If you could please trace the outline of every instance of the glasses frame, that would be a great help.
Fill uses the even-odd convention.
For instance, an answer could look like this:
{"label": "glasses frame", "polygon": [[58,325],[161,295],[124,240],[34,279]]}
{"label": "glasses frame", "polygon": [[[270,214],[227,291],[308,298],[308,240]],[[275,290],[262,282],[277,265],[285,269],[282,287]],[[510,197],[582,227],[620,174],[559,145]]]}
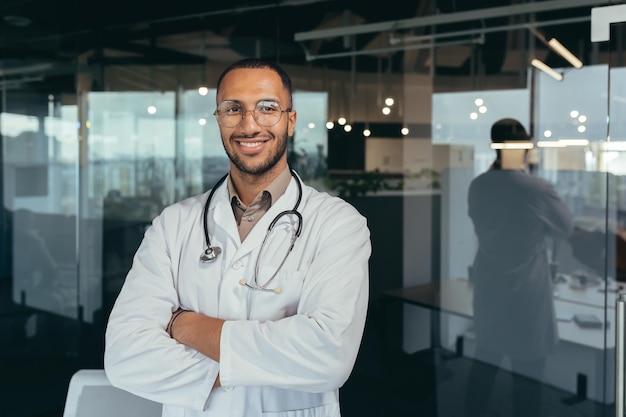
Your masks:
{"label": "glasses frame", "polygon": [[[233,128],[239,126],[246,116],[248,112],[252,112],[253,118],[258,125],[266,127],[271,127],[277,125],[281,121],[283,113],[289,113],[294,110],[290,107],[284,110],[280,104],[272,101],[279,109],[279,116],[276,122],[272,124],[265,124],[260,122],[259,118],[256,114],[256,110],[258,109],[260,103],[264,102],[268,102],[270,100],[262,100],[257,102],[253,110],[249,110],[242,107],[241,115],[241,119],[235,124],[231,126],[229,125],[225,125],[220,119],[220,115],[219,109],[216,109],[213,113],[219,125],[223,127],[229,128]],[[218,104],[218,108],[224,103],[231,102],[229,99]],[[236,104],[236,101],[231,101]]]}

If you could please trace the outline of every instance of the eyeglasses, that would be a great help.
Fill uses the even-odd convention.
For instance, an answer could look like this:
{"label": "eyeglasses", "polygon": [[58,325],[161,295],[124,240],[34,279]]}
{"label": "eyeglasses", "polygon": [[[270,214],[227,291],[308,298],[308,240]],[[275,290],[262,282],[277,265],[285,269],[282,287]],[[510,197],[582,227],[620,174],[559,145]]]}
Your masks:
{"label": "eyeglasses", "polygon": [[276,125],[280,120],[283,113],[292,111],[290,108],[286,110],[282,110],[281,106],[277,102],[264,100],[257,103],[256,107],[252,110],[247,110],[239,103],[232,101],[225,101],[219,104],[217,108],[213,114],[216,116],[218,122],[221,126],[230,128],[238,126],[244,118],[247,112],[252,112],[255,121],[260,125],[267,127]]}

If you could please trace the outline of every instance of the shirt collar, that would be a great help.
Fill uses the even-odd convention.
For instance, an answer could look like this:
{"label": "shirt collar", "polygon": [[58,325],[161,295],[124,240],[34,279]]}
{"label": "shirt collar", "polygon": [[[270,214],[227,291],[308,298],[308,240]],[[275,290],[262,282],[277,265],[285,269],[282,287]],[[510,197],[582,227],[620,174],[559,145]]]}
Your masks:
{"label": "shirt collar", "polygon": [[[279,198],[284,194],[291,180],[291,175],[289,167],[286,167],[268,186],[257,195],[253,201],[257,200],[265,193],[269,193],[270,197],[270,206]],[[228,176],[227,187],[229,195],[229,199],[232,203],[234,196],[237,201],[241,201],[236,191],[230,175]]]}

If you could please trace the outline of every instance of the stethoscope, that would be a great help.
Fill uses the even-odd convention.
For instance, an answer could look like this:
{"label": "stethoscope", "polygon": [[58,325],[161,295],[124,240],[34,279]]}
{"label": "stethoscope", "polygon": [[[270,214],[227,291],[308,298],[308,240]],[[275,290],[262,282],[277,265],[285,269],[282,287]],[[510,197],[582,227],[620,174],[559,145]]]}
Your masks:
{"label": "stethoscope", "polygon": [[[268,227],[256,260],[254,278],[254,282],[251,284],[244,279],[239,280],[239,284],[247,287],[253,290],[272,292],[279,294],[282,292],[281,288],[269,288],[270,283],[274,280],[293,248],[296,240],[300,236],[302,229],[302,216],[297,210],[301,201],[302,195],[302,186],[299,179],[294,171],[290,170],[291,175],[296,179],[296,183],[298,187],[298,197],[293,209],[280,212],[272,221]],[[273,275],[261,286],[258,281],[259,263],[266,242],[272,230],[282,216],[296,215],[298,224],[291,236],[289,248]],[[204,207],[203,214],[203,220],[204,234],[207,247],[202,253],[199,260],[204,263],[209,263],[214,261],[222,254],[222,249],[218,246],[211,245],[208,228],[208,212],[211,201],[216,190],[227,179],[228,173],[218,180],[211,190]]]}

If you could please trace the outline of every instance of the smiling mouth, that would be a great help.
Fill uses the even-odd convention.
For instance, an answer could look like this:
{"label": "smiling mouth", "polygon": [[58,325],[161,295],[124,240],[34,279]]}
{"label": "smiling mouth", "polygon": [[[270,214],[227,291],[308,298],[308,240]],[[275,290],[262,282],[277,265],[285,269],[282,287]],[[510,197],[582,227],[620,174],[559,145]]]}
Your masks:
{"label": "smiling mouth", "polygon": [[259,141],[257,142],[238,142],[239,145],[244,147],[248,147],[251,148],[260,146],[266,142],[262,141]]}

